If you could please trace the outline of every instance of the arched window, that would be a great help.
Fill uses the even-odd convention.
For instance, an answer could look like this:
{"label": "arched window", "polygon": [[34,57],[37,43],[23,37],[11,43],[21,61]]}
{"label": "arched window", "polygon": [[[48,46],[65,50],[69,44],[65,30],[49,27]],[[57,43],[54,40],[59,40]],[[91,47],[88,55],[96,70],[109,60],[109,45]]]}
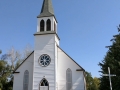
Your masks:
{"label": "arched window", "polygon": [[49,18],[46,23],[46,28],[47,30],[45,31],[51,31],[51,22]]}
{"label": "arched window", "polygon": [[66,90],[71,90],[72,88],[72,73],[71,69],[67,69],[66,74]]}
{"label": "arched window", "polygon": [[29,73],[27,69],[24,73],[23,86],[23,90],[28,90],[29,78]]}
{"label": "arched window", "polygon": [[40,30],[41,32],[44,31],[44,20],[41,20],[40,25]]}
{"label": "arched window", "polygon": [[44,78],[45,79],[42,79],[40,83],[40,87],[39,90],[48,90],[49,89],[49,85],[48,81]]}
{"label": "arched window", "polygon": [[56,25],[54,21],[54,31],[56,31]]}

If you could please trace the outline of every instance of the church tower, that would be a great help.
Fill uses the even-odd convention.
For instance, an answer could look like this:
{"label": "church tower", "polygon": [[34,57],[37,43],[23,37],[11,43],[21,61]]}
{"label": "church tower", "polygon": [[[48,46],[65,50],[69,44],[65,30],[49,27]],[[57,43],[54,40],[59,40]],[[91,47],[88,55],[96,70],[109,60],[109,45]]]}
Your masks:
{"label": "church tower", "polygon": [[58,54],[57,50],[57,46],[59,46],[59,40],[60,40],[57,34],[57,21],[55,17],[53,9],[51,0],[43,0],[43,3],[42,8],[40,13],[37,17],[37,32],[34,34],[35,38],[34,58],[33,73],[33,90],[56,90],[57,84],[57,58]]}

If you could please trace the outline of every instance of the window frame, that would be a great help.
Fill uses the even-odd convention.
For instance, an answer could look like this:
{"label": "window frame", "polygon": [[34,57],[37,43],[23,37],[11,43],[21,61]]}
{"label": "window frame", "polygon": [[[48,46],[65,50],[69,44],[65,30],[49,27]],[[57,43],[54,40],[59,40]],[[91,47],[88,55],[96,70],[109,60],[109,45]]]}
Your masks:
{"label": "window frame", "polygon": [[[40,66],[45,67],[49,66],[51,62],[51,57],[50,56],[46,54],[43,54],[39,57],[38,62],[40,65]],[[46,56],[50,59],[48,61],[49,61],[47,65],[43,65],[41,62],[42,60],[41,59]],[[45,61],[47,62],[47,60]]]}
{"label": "window frame", "polygon": [[46,31],[51,31],[51,20],[49,19],[47,19],[46,24]]}
{"label": "window frame", "polygon": [[45,21],[42,19],[40,22],[40,32],[44,32],[45,30]]}
{"label": "window frame", "polygon": [[[72,70],[69,68],[66,70],[66,90],[69,90],[68,82],[69,83],[71,84],[70,88],[71,87],[72,90]],[[71,77],[70,80],[71,78],[70,82],[67,80],[69,80],[68,77],[69,76]]]}
{"label": "window frame", "polygon": [[[49,84],[50,83],[45,79],[47,78],[43,78],[40,82],[39,86],[39,90],[40,90],[41,85],[44,79],[45,80],[46,80],[48,85],[47,87],[46,85],[47,88],[48,87],[48,90],[49,90]],[[41,87],[45,87],[46,86],[43,86]]]}
{"label": "window frame", "polygon": [[[29,71],[27,69],[24,73],[23,82],[23,90],[26,90],[25,84],[27,86],[27,90],[29,89]],[[27,76],[27,81],[26,79]]]}

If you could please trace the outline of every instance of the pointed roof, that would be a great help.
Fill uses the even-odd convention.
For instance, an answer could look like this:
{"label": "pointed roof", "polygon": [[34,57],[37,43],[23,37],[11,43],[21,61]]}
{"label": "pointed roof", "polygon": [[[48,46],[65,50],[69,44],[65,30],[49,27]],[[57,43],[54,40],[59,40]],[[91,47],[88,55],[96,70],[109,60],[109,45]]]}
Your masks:
{"label": "pointed roof", "polygon": [[54,16],[54,13],[51,0],[44,0],[43,3],[40,15],[37,16],[37,18],[50,16]]}

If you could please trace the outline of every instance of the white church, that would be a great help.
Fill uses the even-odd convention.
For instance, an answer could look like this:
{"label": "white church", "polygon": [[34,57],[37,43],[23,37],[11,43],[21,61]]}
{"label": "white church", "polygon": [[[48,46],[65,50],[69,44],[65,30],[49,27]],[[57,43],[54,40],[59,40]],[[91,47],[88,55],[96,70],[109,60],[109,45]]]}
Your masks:
{"label": "white church", "polygon": [[43,0],[43,4],[42,7],[41,12],[37,17],[37,31],[34,35],[35,39],[34,44],[34,51],[20,64],[18,68],[17,67],[13,73],[14,73],[13,90],[86,90],[86,89],[85,70],[76,62],[66,53],[61,49],[59,45],[60,39],[57,33],[57,21],[54,14],[51,0]]}

